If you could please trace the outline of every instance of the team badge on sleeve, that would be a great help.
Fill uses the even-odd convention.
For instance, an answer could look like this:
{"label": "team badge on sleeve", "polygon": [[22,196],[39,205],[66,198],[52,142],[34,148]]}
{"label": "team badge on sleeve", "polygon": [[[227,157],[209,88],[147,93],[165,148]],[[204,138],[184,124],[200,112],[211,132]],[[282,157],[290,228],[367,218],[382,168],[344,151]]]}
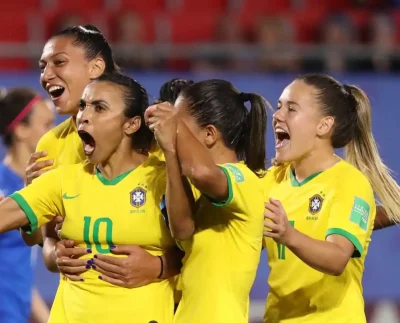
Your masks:
{"label": "team badge on sleeve", "polygon": [[141,187],[137,187],[131,191],[130,194],[130,199],[131,205],[137,208],[139,208],[145,204],[146,202],[146,195],[147,191]]}
{"label": "team badge on sleeve", "polygon": [[321,209],[322,207],[323,202],[323,198],[318,194],[314,194],[309,200],[309,212],[313,215],[317,214]]}
{"label": "team badge on sleeve", "polygon": [[370,207],[368,203],[364,200],[361,198],[356,196],[354,199],[354,203],[352,208],[350,217],[350,221],[358,225],[359,227],[365,231],[367,231],[370,212]]}
{"label": "team badge on sleeve", "polygon": [[236,182],[239,183],[244,182],[245,179],[243,174],[240,169],[235,166],[230,164],[226,164],[225,167],[230,170],[234,177]]}

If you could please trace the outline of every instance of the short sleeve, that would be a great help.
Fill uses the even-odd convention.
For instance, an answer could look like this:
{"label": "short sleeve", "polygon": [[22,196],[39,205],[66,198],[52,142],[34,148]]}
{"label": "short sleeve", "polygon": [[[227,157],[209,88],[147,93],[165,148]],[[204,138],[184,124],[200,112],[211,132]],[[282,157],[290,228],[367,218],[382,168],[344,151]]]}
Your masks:
{"label": "short sleeve", "polygon": [[368,181],[365,179],[351,182],[347,181],[347,185],[342,185],[336,192],[329,217],[326,237],[335,234],[340,235],[351,241],[355,248],[354,257],[361,257],[365,248],[366,244],[371,236],[376,209],[374,197],[372,189]]}
{"label": "short sleeve", "polygon": [[11,198],[19,205],[26,215],[29,221],[30,225],[23,229],[28,233],[33,233],[40,227],[51,220],[57,215],[63,215],[62,199],[61,192],[61,171],[59,167],[58,169],[52,170],[42,175],[33,181],[32,184],[10,195]]}
{"label": "short sleeve", "polygon": [[254,204],[258,204],[263,205],[264,197],[263,182],[254,174],[249,170],[247,171],[235,165],[229,164],[219,165],[219,166],[226,176],[228,185],[228,198],[223,203],[219,202],[212,202],[214,206],[227,208],[237,216],[242,217],[247,215],[249,209],[249,205]]}

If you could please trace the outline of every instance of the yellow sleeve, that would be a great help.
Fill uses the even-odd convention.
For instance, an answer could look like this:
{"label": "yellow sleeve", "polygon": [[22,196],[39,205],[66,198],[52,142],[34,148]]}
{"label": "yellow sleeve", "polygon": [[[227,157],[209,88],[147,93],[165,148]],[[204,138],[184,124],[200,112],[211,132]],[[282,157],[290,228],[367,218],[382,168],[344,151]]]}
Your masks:
{"label": "yellow sleeve", "polygon": [[328,222],[328,228],[326,233],[326,237],[333,234],[341,235],[353,243],[355,250],[353,257],[361,257],[366,243],[370,237],[372,231],[376,210],[375,202],[374,198],[373,191],[368,181],[366,179],[362,180],[356,180],[351,182],[347,181],[337,191],[335,195]]}
{"label": "yellow sleeve", "polygon": [[32,184],[12,194],[10,197],[16,201],[28,218],[30,225],[23,229],[28,233],[33,233],[40,227],[51,220],[57,215],[63,215],[63,206],[61,192],[61,170],[60,168],[52,170],[42,175],[33,181]]}
{"label": "yellow sleeve", "polygon": [[56,150],[57,145],[56,143],[57,139],[54,134],[52,130],[51,130],[42,136],[38,143],[36,148],[36,152],[44,151],[47,152],[47,156],[39,159],[38,161],[44,160],[48,160],[52,159],[54,162],[53,166],[47,167],[43,169],[48,169],[55,168],[58,155],[57,148]]}
{"label": "yellow sleeve", "polygon": [[[262,204],[264,193],[260,179],[254,176],[247,176],[252,174],[244,174],[240,168],[232,164],[218,165],[222,169],[226,176],[228,184],[228,197],[226,201],[222,203],[218,202],[212,202],[215,206],[227,208],[240,218],[244,218],[247,214],[246,210],[249,210],[248,203],[260,203]],[[247,193],[252,192],[251,196]]]}

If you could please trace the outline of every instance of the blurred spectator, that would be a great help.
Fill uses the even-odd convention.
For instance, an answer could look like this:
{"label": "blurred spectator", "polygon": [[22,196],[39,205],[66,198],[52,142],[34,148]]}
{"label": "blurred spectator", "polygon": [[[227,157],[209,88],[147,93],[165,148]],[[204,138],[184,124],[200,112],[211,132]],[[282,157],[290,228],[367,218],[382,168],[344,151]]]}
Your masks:
{"label": "blurred spectator", "polygon": [[347,70],[358,71],[365,69],[365,60],[355,59],[350,55],[351,51],[356,49],[359,42],[357,30],[355,29],[348,16],[344,14],[337,14],[329,16],[322,29],[321,40],[320,44],[326,46],[320,58],[308,59],[304,60],[304,70],[320,71],[324,71],[328,73],[332,73],[343,72]]}
{"label": "blurred spectator", "polygon": [[223,45],[224,47],[220,54],[207,59],[199,57],[194,59],[192,63],[192,70],[197,71],[205,70],[210,71],[218,69],[233,71],[247,70],[249,68],[237,53],[240,51],[236,50],[242,48],[246,45],[245,42],[244,32],[239,22],[234,16],[226,15],[221,17],[217,25],[215,33],[215,43],[218,45]]}
{"label": "blurred spectator", "polygon": [[55,32],[59,32],[69,27],[74,26],[87,24],[87,22],[84,22],[81,16],[72,13],[70,14],[63,14],[57,21],[55,29],[56,29],[52,34],[56,33]]}
{"label": "blurred spectator", "polygon": [[370,36],[371,44],[373,48],[373,54],[371,60],[373,70],[381,72],[395,71],[400,69],[400,60],[393,55],[395,48],[396,36],[395,32],[396,32],[395,26],[391,16],[381,13],[383,14],[378,14],[373,17],[371,23],[371,32]]}
{"label": "blurred spectator", "polygon": [[140,16],[132,12],[127,12],[118,16],[116,30],[115,34],[116,46],[123,51],[124,55],[119,60],[119,62],[123,68],[142,69],[151,68],[153,65],[153,60],[149,52],[145,51],[143,46],[147,40],[146,37],[146,31],[144,27],[143,21]]}
{"label": "blurred spectator", "polygon": [[296,54],[292,49],[292,46],[294,42],[294,32],[292,23],[284,17],[278,16],[280,17],[263,17],[255,27],[256,37],[256,42],[261,48],[261,56],[257,64],[257,71],[280,72],[290,72],[298,70],[299,64],[298,58]]}
{"label": "blurred spectator", "polygon": [[379,9],[388,8],[394,5],[394,1],[395,2],[400,0],[351,0],[351,4],[355,5],[355,6],[367,8],[372,9],[377,8]]}
{"label": "blurred spectator", "polygon": [[329,72],[343,72],[346,68],[348,64],[348,60],[347,55],[343,53],[350,46],[351,42],[356,41],[354,28],[347,16],[341,15],[330,17],[324,28],[322,42],[327,47],[327,53],[325,54],[324,69]]}
{"label": "blurred spectator", "polygon": [[244,32],[239,22],[236,18],[230,15],[224,15],[219,21],[216,32],[216,38],[217,42],[225,44],[231,44],[235,45],[240,44],[244,42]]}

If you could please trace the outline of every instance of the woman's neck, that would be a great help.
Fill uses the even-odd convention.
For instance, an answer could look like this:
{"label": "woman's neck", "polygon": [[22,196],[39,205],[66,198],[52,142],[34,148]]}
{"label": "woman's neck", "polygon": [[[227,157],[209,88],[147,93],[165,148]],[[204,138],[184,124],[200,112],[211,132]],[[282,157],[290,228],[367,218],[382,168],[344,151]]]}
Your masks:
{"label": "woman's neck", "polygon": [[294,171],[297,181],[301,182],[310,176],[314,174],[325,170],[331,167],[337,163],[341,159],[334,154],[334,149],[329,149],[331,150],[326,150],[314,151],[298,161],[292,162],[292,168]]}
{"label": "woman's neck", "polygon": [[223,147],[219,146],[215,146],[209,150],[216,165],[217,164],[236,163],[239,161],[238,160],[236,152],[223,146]]}
{"label": "woman's neck", "polygon": [[113,154],[108,160],[98,165],[97,166],[100,171],[105,178],[110,180],[115,178],[129,171],[138,167],[148,159],[148,155],[142,154],[131,148],[130,147],[129,151],[124,152],[118,151]]}
{"label": "woman's neck", "polygon": [[29,159],[32,152],[27,148],[25,144],[20,143],[19,145],[18,143],[9,148],[3,162],[6,165],[19,175],[21,178],[25,179],[25,174],[27,163]]}

